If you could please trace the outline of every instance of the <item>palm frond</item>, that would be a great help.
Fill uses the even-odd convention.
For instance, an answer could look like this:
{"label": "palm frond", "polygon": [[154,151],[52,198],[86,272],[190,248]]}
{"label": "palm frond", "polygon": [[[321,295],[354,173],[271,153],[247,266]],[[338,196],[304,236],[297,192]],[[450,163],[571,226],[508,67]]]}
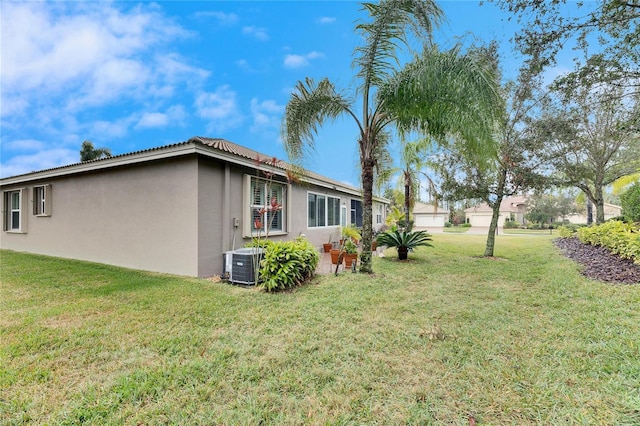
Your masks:
{"label": "palm frond", "polygon": [[362,45],[355,49],[353,67],[358,70],[357,75],[363,82],[362,87],[366,91],[373,87],[378,87],[395,68],[398,64],[397,57],[397,50],[401,44],[407,45],[408,32],[411,32],[426,43],[430,43],[433,29],[438,26],[443,18],[443,12],[433,0],[383,0],[378,3],[364,3],[362,8],[368,12],[370,21],[361,23],[356,26],[356,30],[363,36],[364,41]]}
{"label": "palm frond", "polygon": [[306,77],[305,81],[299,81],[296,85],[284,113],[282,128],[282,139],[290,160],[296,162],[301,161],[305,156],[307,149],[314,150],[314,137],[326,119],[333,120],[343,113],[351,115],[360,126],[358,119],[351,110],[351,102],[345,97],[336,91],[335,87],[328,79],[324,78],[316,84],[314,80]]}
{"label": "palm frond", "polygon": [[494,135],[496,118],[501,114],[503,102],[500,95],[496,71],[489,60],[482,60],[477,52],[461,53],[461,47],[457,46],[447,51],[439,51],[436,47],[432,47],[408,64],[380,89],[379,96],[389,114],[393,116],[398,128],[405,132],[416,131],[432,137],[441,144],[445,144],[448,137],[455,136],[461,138],[466,142],[465,147],[479,155],[491,156],[495,153],[496,145]]}

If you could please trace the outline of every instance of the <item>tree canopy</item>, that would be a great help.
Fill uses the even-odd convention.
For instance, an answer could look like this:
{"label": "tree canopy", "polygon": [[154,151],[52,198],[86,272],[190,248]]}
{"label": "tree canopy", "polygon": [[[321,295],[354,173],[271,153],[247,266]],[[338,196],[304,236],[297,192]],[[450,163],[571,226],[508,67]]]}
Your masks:
{"label": "tree canopy", "polygon": [[108,148],[95,148],[92,141],[86,140],[82,143],[80,153],[80,162],[95,160],[105,157],[111,157],[111,150]]}

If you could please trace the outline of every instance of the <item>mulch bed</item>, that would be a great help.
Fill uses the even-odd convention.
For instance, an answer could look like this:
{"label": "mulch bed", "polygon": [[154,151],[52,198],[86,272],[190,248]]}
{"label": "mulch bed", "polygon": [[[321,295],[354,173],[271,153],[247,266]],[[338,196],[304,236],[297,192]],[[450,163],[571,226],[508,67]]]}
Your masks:
{"label": "mulch bed", "polygon": [[554,240],[554,244],[563,251],[564,255],[581,264],[583,267],[582,273],[589,278],[596,280],[618,284],[640,284],[640,266],[627,259],[623,259],[618,256],[613,254],[604,247],[581,243],[577,237],[571,238],[558,238]]}

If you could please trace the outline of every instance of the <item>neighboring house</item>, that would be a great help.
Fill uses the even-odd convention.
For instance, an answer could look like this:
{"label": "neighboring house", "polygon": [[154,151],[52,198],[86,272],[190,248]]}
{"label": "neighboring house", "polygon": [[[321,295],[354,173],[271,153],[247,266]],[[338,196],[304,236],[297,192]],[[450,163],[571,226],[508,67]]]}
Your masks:
{"label": "neighboring house", "polygon": [[[0,240],[0,248],[98,262],[145,270],[201,277],[218,275],[223,273],[223,253],[243,246],[257,235],[264,235],[268,226],[270,238],[289,240],[303,234],[318,248],[331,237],[336,242],[339,238],[340,226],[362,225],[362,197],[359,189],[310,172],[296,177],[288,164],[222,139],[195,137],[185,142],[1,179],[3,229]],[[387,200],[375,198],[373,208],[373,225],[376,230],[385,222]],[[282,207],[273,212],[264,210],[272,201]]]}
{"label": "neighboring house", "polygon": [[[561,223],[564,221],[575,224],[587,224],[587,218],[586,211],[583,213],[578,213],[569,215],[562,217],[558,217],[557,221]],[[622,207],[608,203],[604,203],[604,210],[605,220],[608,220],[612,218],[617,217],[622,215]],[[593,217],[595,222],[595,206],[593,206]]]}
{"label": "neighboring house", "polygon": [[[506,197],[501,203],[499,211],[498,226],[503,227],[506,220],[514,221],[522,225],[526,223],[525,218],[527,202],[526,197],[520,196]],[[492,209],[486,202],[479,205],[465,209],[466,221],[474,227],[489,227],[491,222],[492,214]]]}
{"label": "neighboring house", "polygon": [[449,212],[443,208],[429,204],[417,202],[414,207],[413,211],[414,227],[422,228],[424,227],[429,228],[444,227],[444,224],[448,219]]}

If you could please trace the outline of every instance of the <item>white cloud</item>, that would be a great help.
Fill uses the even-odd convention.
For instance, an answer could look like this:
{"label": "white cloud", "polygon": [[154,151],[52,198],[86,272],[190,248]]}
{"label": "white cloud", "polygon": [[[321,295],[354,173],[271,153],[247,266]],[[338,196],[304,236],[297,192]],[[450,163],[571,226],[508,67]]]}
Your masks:
{"label": "white cloud", "polygon": [[40,170],[52,168],[65,165],[79,162],[79,150],[59,149],[42,150],[34,154],[17,156],[13,157],[6,162],[0,163],[0,176],[4,177],[13,176]]}
{"label": "white cloud", "polygon": [[335,22],[337,18],[333,17],[322,17],[318,19],[317,22],[321,24],[331,24]]}
{"label": "white cloud", "polygon": [[73,83],[75,78],[93,75],[101,71],[105,63],[126,59],[132,60],[132,56],[149,48],[163,40],[188,34],[151,9],[136,8],[126,13],[104,3],[88,4],[69,11],[64,4],[45,7],[40,3],[20,2],[3,4],[2,23],[4,34],[11,34],[11,42],[4,45],[2,51],[2,78],[7,87],[14,89],[64,90],[64,85]]}
{"label": "white cloud", "polygon": [[100,120],[93,122],[90,126],[90,134],[96,135],[100,135],[101,138],[121,138],[127,134],[131,125],[136,121],[136,115],[132,113],[132,115],[112,121]]}
{"label": "white cloud", "polygon": [[1,148],[12,151],[37,151],[42,150],[45,146],[43,142],[38,140],[32,139],[24,139],[20,140],[11,140],[3,143]]}
{"label": "white cloud", "polygon": [[287,68],[299,68],[304,67],[310,65],[310,60],[320,58],[325,56],[322,52],[313,51],[304,55],[290,54],[286,55],[284,61],[284,66]]}
{"label": "white cloud", "polygon": [[285,106],[277,104],[274,100],[266,100],[261,102],[254,97],[251,101],[250,106],[253,122],[253,124],[250,130],[255,133],[273,132],[279,129],[281,117]]}
{"label": "white cloud", "polygon": [[237,14],[231,13],[227,13],[219,11],[203,11],[199,12],[196,12],[195,15],[198,18],[214,18],[218,24],[225,26],[231,26],[237,23],[239,19]]}
{"label": "white cloud", "polygon": [[221,131],[235,127],[241,123],[243,119],[237,104],[236,93],[227,85],[218,87],[214,92],[202,92],[197,96],[194,104],[196,108],[196,114],[202,118],[208,120],[207,131],[212,132]]}
{"label": "white cloud", "polygon": [[144,113],[138,122],[135,128],[142,128],[165,127],[169,123],[169,119],[166,113]]}
{"label": "white cloud", "polygon": [[[85,3],[69,2],[37,3],[29,2],[8,2],[3,8],[0,20],[3,36],[11,35],[11,43],[5,43],[0,51],[1,58],[0,77],[4,83],[1,98],[3,118],[9,122],[26,117],[46,117],[47,126],[55,126],[63,133],[61,118],[69,113],[78,114],[87,109],[106,106],[124,100],[131,104],[153,96],[164,98],[172,96],[183,86],[197,86],[210,75],[208,71],[190,65],[179,54],[163,51],[170,41],[191,36],[190,32],[183,29],[161,13],[158,5],[146,4],[131,7],[128,3],[92,2]],[[44,130],[38,122],[38,130]],[[155,51],[164,52],[154,56]]]}
{"label": "white cloud", "polygon": [[186,115],[183,105],[176,105],[176,106],[169,107],[165,113],[155,112],[151,113],[147,112],[142,114],[135,127],[136,129],[147,128],[161,128],[170,125],[182,125]]}
{"label": "white cloud", "polygon": [[158,68],[157,72],[159,77],[171,83],[186,81],[192,83],[196,80],[199,84],[210,76],[210,71],[189,65],[185,59],[176,53],[169,53],[171,54],[159,55],[156,59]]}
{"label": "white cloud", "polygon": [[250,35],[258,39],[258,40],[265,41],[269,39],[269,37],[267,33],[265,28],[256,27],[252,26],[246,26],[242,28],[242,33],[246,35]]}

